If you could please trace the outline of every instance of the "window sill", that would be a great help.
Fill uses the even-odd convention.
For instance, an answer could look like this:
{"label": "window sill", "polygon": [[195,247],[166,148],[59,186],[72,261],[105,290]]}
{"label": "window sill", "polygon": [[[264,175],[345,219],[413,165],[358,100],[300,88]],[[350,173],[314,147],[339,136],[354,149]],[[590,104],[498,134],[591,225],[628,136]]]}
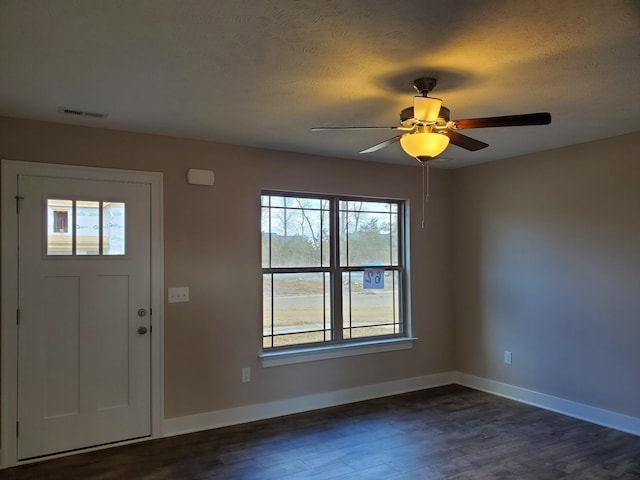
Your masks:
{"label": "window sill", "polygon": [[263,368],[299,363],[344,357],[377,353],[409,349],[413,347],[413,342],[418,338],[410,337],[404,337],[406,338],[365,341],[359,343],[355,343],[308,348],[264,353],[258,356],[262,361]]}

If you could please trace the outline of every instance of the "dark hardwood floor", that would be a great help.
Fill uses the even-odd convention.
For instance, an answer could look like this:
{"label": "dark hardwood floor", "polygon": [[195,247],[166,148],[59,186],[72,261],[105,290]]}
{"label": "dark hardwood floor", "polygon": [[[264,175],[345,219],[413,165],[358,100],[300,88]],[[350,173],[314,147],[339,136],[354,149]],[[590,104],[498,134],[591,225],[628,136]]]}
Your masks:
{"label": "dark hardwood floor", "polygon": [[598,426],[467,388],[452,385],[443,387],[247,424],[146,442],[37,463],[0,471],[0,479],[27,480],[98,480],[231,479],[282,480],[305,479],[367,480],[486,479],[550,480],[561,479],[599,480],[612,479],[640,479],[640,437]]}

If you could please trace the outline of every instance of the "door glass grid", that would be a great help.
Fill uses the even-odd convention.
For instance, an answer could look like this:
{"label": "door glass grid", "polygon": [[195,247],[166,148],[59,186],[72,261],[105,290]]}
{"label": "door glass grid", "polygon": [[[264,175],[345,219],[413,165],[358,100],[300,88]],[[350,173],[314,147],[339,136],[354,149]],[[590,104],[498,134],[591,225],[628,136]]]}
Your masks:
{"label": "door glass grid", "polygon": [[103,229],[102,236],[102,251],[103,255],[125,255],[125,204],[121,202],[104,202],[102,208]]}
{"label": "door glass grid", "polygon": [[56,199],[48,198],[46,202],[47,221],[46,256],[121,256],[126,254],[126,243],[125,202],[114,202],[62,199]]}
{"label": "door glass grid", "polygon": [[74,217],[73,219],[74,208],[72,200],[52,199],[47,199],[47,255],[51,256],[58,255],[73,255],[73,233],[72,228],[74,224]]}
{"label": "door glass grid", "polygon": [[100,208],[100,202],[94,201],[75,201],[76,215],[76,223],[75,228],[76,238],[75,245],[76,255],[100,255],[100,228],[99,224]]}

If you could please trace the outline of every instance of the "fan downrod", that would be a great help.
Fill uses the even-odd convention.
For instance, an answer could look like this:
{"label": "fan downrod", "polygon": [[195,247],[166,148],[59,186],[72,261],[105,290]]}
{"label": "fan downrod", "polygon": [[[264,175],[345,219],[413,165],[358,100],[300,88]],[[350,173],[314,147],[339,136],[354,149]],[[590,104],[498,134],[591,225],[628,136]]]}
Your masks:
{"label": "fan downrod", "polygon": [[437,79],[430,77],[426,77],[422,78],[415,79],[413,83],[415,89],[421,94],[425,96],[432,90],[434,89],[437,83]]}

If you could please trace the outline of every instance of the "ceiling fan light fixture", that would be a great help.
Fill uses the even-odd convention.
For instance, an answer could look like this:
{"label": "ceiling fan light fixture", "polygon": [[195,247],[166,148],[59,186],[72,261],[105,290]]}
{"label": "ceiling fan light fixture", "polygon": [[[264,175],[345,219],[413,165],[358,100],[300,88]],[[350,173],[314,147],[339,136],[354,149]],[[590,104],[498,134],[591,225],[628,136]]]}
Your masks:
{"label": "ceiling fan light fixture", "polygon": [[481,128],[506,127],[536,125],[546,125],[551,123],[551,114],[546,112],[490,117],[450,120],[450,110],[442,105],[442,100],[427,96],[436,87],[437,79],[430,77],[421,77],[413,81],[414,88],[422,95],[414,96],[413,106],[405,108],[400,112],[400,126],[384,127],[314,127],[311,131],[330,130],[382,129],[401,131],[397,135],[359,152],[363,154],[374,152],[393,144],[400,142],[403,149],[407,154],[415,158],[424,165],[442,153],[447,147],[449,143],[468,151],[476,151],[490,146],[489,144],[459,133],[458,130]]}
{"label": "ceiling fan light fixture", "polygon": [[449,143],[449,138],[444,134],[429,132],[420,132],[416,133],[403,135],[400,139],[401,146],[407,154],[422,161],[426,161],[434,158],[441,154],[447,147]]}
{"label": "ceiling fan light fixture", "polygon": [[414,96],[414,111],[413,113],[416,119],[423,122],[431,122],[435,123],[438,119],[438,118],[442,104],[442,100],[434,98],[422,96]]}

